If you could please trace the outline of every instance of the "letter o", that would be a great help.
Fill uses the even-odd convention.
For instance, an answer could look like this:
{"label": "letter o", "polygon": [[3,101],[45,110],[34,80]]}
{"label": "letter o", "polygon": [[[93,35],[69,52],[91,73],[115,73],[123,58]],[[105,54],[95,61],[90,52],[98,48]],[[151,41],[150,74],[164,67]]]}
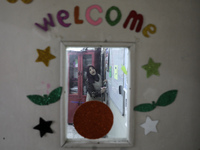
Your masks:
{"label": "letter o", "polygon": [[[121,12],[118,7],[114,6],[112,6],[112,7],[108,9],[106,13],[106,17],[105,17],[107,22],[112,26],[117,25],[115,24],[119,23],[120,19],[121,21],[121,15],[122,17]],[[112,21],[110,18],[110,14],[112,10],[115,10],[117,12],[117,16],[115,20]]]}

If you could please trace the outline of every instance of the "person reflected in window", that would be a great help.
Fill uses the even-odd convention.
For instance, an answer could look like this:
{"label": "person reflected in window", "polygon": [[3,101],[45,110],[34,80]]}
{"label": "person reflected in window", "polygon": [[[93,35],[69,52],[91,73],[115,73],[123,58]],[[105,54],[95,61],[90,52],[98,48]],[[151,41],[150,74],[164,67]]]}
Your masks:
{"label": "person reflected in window", "polygon": [[[100,74],[97,74],[95,67],[91,65],[90,64],[87,68],[87,78],[86,83],[87,93],[86,102],[89,101],[90,101],[94,100],[103,102],[102,95],[106,91],[106,87],[102,87],[102,79]],[[106,82],[106,80],[103,81]]]}

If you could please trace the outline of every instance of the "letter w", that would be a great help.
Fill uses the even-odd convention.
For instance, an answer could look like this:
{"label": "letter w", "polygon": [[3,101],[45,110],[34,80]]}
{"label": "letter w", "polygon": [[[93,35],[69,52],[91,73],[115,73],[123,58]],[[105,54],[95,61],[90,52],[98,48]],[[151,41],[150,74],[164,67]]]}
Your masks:
{"label": "letter w", "polygon": [[34,24],[45,31],[48,31],[48,25],[52,26],[53,28],[55,25],[53,21],[52,16],[53,15],[49,14],[48,13],[49,21],[45,18],[43,18],[44,24],[43,26],[37,23]]}
{"label": "letter w", "polygon": [[126,20],[123,25],[124,28],[126,28],[128,24],[129,23],[131,18],[133,18],[133,20],[130,27],[130,30],[133,30],[137,22],[138,19],[139,21],[139,22],[136,29],[136,32],[139,32],[141,30],[143,22],[143,16],[141,14],[137,14],[133,9],[129,14]]}

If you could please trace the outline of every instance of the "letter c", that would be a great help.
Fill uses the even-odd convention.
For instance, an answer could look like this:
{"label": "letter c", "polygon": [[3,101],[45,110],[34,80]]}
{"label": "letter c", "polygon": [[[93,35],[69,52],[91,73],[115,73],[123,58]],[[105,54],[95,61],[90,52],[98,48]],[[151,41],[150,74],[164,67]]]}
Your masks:
{"label": "letter c", "polygon": [[89,23],[96,26],[97,25],[98,25],[102,22],[102,18],[99,18],[95,21],[91,18],[90,13],[92,9],[97,9],[98,11],[98,12],[102,13],[102,8],[98,5],[93,5],[89,7],[88,7],[86,11],[86,18]]}

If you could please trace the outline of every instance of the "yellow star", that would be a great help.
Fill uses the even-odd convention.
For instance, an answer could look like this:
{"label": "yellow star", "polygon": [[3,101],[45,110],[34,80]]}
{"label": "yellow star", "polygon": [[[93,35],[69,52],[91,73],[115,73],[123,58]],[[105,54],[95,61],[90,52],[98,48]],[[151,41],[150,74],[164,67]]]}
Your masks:
{"label": "yellow star", "polygon": [[37,62],[42,62],[47,66],[49,66],[49,61],[52,59],[57,58],[55,56],[50,53],[50,47],[48,47],[44,50],[37,49],[38,55],[39,55],[36,61]]}

